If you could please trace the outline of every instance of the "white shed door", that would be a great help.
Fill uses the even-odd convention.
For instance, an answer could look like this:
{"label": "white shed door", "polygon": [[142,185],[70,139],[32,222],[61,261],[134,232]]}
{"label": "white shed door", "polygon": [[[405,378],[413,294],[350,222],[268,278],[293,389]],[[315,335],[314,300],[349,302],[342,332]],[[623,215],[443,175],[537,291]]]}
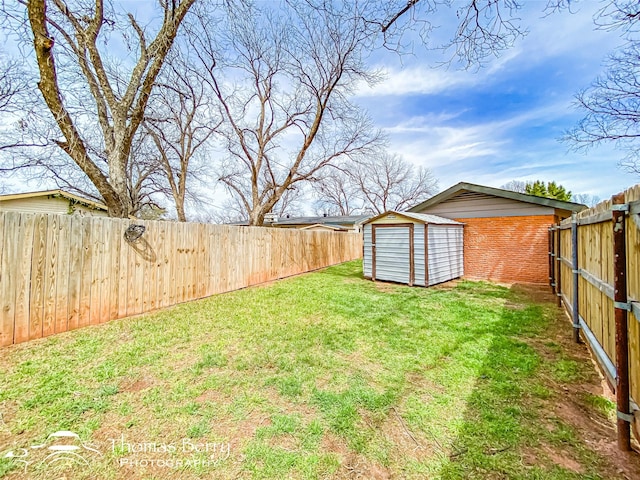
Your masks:
{"label": "white shed door", "polygon": [[391,227],[385,226],[384,228],[380,227],[375,227],[375,258],[373,259],[375,267],[375,280],[390,281],[409,284],[411,271],[410,264],[410,228],[405,226],[401,227]]}

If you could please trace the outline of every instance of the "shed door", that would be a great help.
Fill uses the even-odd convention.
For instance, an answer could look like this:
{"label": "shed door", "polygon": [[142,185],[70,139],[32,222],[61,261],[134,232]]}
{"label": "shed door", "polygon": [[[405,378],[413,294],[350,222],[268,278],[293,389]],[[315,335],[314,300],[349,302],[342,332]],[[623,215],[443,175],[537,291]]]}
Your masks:
{"label": "shed door", "polygon": [[372,228],[372,276],[374,280],[391,281],[413,285],[414,279],[413,248],[413,224],[378,225],[374,224]]}

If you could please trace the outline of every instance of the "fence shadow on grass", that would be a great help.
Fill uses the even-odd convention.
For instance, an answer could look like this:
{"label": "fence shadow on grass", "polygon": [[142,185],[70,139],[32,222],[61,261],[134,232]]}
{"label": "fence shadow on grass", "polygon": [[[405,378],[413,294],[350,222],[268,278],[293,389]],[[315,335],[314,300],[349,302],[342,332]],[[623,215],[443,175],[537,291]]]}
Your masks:
{"label": "fence shadow on grass", "polygon": [[[540,444],[541,435],[547,441],[562,440],[562,436],[570,435],[565,429],[552,425],[543,425],[545,404],[552,394],[540,374],[544,367],[542,358],[533,345],[546,342],[539,338],[551,320],[545,315],[545,301],[551,304],[555,299],[544,290],[516,285],[505,296],[506,300],[500,320],[492,329],[494,337],[482,365],[479,369],[473,391],[466,400],[466,410],[451,446],[448,458],[442,463],[439,478],[555,478],[554,474],[571,473],[559,471],[560,467],[544,458],[536,458],[536,454],[544,450],[545,446]],[[572,334],[567,326],[567,335]]]}

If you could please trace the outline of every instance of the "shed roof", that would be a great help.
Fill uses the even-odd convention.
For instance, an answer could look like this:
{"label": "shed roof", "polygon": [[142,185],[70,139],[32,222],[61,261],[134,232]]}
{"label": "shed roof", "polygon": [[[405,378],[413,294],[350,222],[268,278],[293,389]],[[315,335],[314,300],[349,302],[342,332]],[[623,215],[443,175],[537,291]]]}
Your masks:
{"label": "shed roof", "polygon": [[333,231],[346,231],[347,229],[348,228],[337,225],[323,224],[317,223],[315,224],[307,225],[303,227],[299,228],[302,230],[317,229],[321,228]]}
{"label": "shed roof", "polygon": [[394,214],[412,220],[425,224],[454,225],[465,225],[462,223],[454,220],[430,214],[423,214],[411,212],[400,212],[391,210],[371,218],[363,223],[366,224],[373,222],[390,214]]}
{"label": "shed roof", "polygon": [[300,224],[305,225],[313,225],[317,224],[330,225],[354,225],[362,223],[370,217],[370,215],[351,215],[349,216],[317,216],[301,217],[281,218],[272,224],[275,225],[296,225]]}
{"label": "shed roof", "polygon": [[8,194],[0,195],[0,201],[6,201],[29,198],[46,196],[57,197],[62,197],[67,199],[84,205],[94,209],[107,211],[108,209],[105,205],[82,197],[65,191],[60,189],[52,190],[19,193],[15,194]]}
{"label": "shed roof", "polygon": [[470,192],[481,193],[509,199],[568,211],[577,212],[584,210],[588,207],[582,204],[515,192],[507,190],[464,182],[461,182],[415,206],[409,209],[410,213],[420,211],[428,207],[439,204],[451,198],[464,191]]}

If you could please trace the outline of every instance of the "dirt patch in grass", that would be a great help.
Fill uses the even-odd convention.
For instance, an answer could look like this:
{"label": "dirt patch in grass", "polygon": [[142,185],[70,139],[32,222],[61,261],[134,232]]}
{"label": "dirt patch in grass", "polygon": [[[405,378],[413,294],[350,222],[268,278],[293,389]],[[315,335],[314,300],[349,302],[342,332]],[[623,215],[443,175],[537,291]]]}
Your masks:
{"label": "dirt patch in grass", "polygon": [[[355,262],[319,272],[176,307],[168,311],[67,333],[58,340],[45,340],[8,349],[0,362],[0,448],[0,457],[15,444],[34,445],[54,430],[71,430],[109,451],[112,439],[173,444],[209,441],[230,443],[232,455],[220,465],[182,470],[149,467],[133,469],[116,465],[119,457],[144,457],[115,451],[86,468],[70,468],[67,478],[220,478],[457,479],[461,478],[640,479],[639,455],[618,453],[615,441],[615,418],[606,386],[592,364],[586,346],[573,344],[571,326],[546,287],[515,285],[510,289],[485,282],[454,281],[427,289],[361,279],[361,265]],[[0,477],[22,478],[18,470],[0,459]],[[52,478],[46,471],[33,470],[33,479]],[[191,452],[178,452],[177,458],[199,458]],[[70,364],[77,358],[79,366],[70,373]]]}
{"label": "dirt patch in grass", "polygon": [[393,478],[391,473],[388,469],[381,465],[368,459],[364,456],[351,453],[341,459],[341,466],[335,477],[336,478],[361,479],[376,480],[387,480]]}
{"label": "dirt patch in grass", "polygon": [[145,377],[134,379],[128,379],[123,382],[120,388],[122,392],[139,392],[151,388],[157,384],[157,380],[151,377],[145,376]]}
{"label": "dirt patch in grass", "polygon": [[[611,401],[615,401],[612,391],[596,366],[587,347],[584,343],[577,344],[573,341],[571,324],[563,310],[558,307],[557,322],[551,322],[545,340],[537,339],[527,342],[548,362],[568,360],[584,365],[593,365],[593,369],[584,369],[571,381],[560,381],[552,375],[545,376],[546,382],[552,393],[551,397],[544,401],[547,412],[546,420],[553,437],[554,423],[559,422],[570,427],[587,448],[598,453],[602,460],[599,470],[606,478],[615,478],[636,479],[640,478],[640,448],[637,441],[633,441],[634,452],[626,453],[617,450],[616,429],[613,411],[608,415],[587,402],[588,395]],[[582,475],[586,471],[577,458],[570,452],[560,446],[543,443],[540,449],[542,454],[557,465]],[[523,292],[533,292],[536,298],[552,300],[553,296],[547,291],[534,288],[528,289],[518,285]]]}
{"label": "dirt patch in grass", "polygon": [[391,292],[395,292],[399,286],[403,285],[389,282],[385,282],[377,280],[373,282],[376,288],[379,292],[386,292],[384,293]]}

